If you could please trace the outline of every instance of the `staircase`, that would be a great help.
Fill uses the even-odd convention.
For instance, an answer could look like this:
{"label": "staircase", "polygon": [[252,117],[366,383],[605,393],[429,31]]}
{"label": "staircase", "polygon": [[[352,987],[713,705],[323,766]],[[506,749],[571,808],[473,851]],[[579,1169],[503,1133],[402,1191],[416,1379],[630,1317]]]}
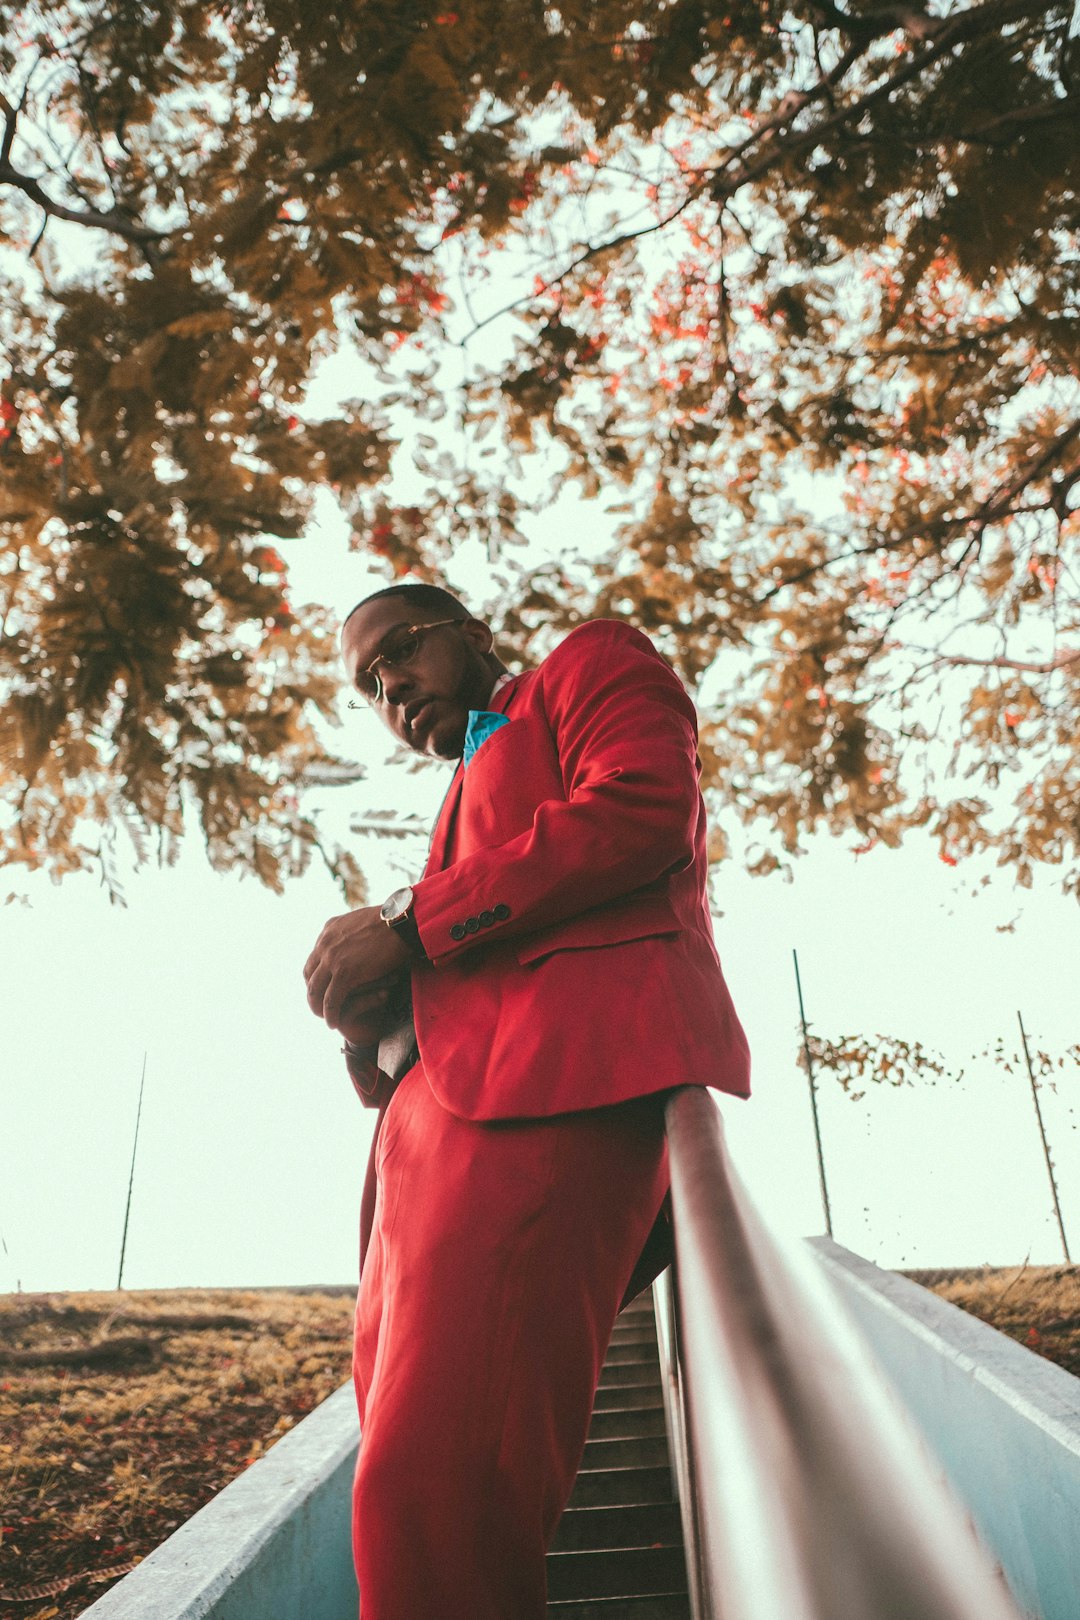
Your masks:
{"label": "staircase", "polygon": [[689,1620],[690,1608],[678,1504],[673,1499],[652,1296],[647,1294],[619,1315],[602,1372],[581,1469],[547,1561],[550,1617],[581,1620]]}

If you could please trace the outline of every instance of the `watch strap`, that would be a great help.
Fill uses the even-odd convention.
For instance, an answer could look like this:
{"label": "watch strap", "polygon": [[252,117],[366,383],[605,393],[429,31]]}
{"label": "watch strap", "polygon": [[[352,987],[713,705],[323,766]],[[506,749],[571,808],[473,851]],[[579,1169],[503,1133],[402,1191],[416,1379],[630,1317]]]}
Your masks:
{"label": "watch strap", "polygon": [[404,942],[412,955],[418,960],[429,960],[420,937],[418,926],[413,908],[410,906],[409,910],[396,919],[387,919],[388,925]]}

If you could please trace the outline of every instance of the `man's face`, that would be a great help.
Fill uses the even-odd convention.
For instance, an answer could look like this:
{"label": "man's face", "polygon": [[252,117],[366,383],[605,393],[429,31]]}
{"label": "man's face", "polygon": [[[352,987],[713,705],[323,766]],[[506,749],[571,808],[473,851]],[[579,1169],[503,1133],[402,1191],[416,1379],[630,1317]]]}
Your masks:
{"label": "man's face", "polygon": [[[491,634],[483,624],[470,618],[443,625],[447,612],[410,605],[406,597],[390,596],[366,604],[353,613],[342,632],[342,657],[351,683],[367,698],[365,672],[381,652],[391,653],[391,662],[378,661],[372,674],[378,678],[378,692],[370,704],[391,732],[414,752],[446,759],[461,757],[470,709],[484,707],[496,678],[483,657],[491,648]],[[420,637],[414,653],[405,660],[395,659],[411,626],[436,625]]]}

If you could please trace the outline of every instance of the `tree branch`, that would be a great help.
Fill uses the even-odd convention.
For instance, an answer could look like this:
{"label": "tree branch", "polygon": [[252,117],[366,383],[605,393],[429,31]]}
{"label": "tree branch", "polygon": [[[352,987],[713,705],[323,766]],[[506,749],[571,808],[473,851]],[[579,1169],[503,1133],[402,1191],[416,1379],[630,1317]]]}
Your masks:
{"label": "tree branch", "polygon": [[1011,503],[1040,476],[1080,432],[1080,420],[1076,420],[1059,434],[1034,461],[1033,465],[996,496],[988,498],[981,506],[965,523],[976,523],[981,528],[1007,514],[1011,507]]}
{"label": "tree branch", "polygon": [[664,217],[638,229],[625,231],[599,244],[589,244],[554,277],[486,316],[459,340],[458,346],[462,347],[481,330],[500,318],[533,301],[547,292],[558,288],[577,268],[603,253],[613,251],[631,242],[664,229],[685,211],[700,193],[692,188],[678,205]]}
{"label": "tree branch", "polygon": [[[915,6],[897,5],[887,6],[858,15],[845,12],[832,0],[818,0],[815,9],[826,26],[857,40],[864,46],[893,32],[901,31],[918,40],[936,39],[949,24],[946,16],[935,16]],[[1044,11],[1048,9],[1045,3],[1035,0],[1035,4],[1025,5],[1024,10]]]}
{"label": "tree branch", "polygon": [[6,97],[0,96],[0,103],[3,107],[4,113],[4,131],[0,148],[0,168],[8,163],[15,135],[18,116],[25,99],[26,89],[24,85],[23,95],[17,107],[13,106]]}
{"label": "tree branch", "polygon": [[969,666],[989,668],[997,668],[1048,675],[1080,662],[1080,650],[1072,651],[1064,650],[1045,662],[1019,660],[1002,656],[988,657],[978,657],[966,655],[939,655],[931,661],[934,667],[952,667]]}
{"label": "tree branch", "polygon": [[17,171],[8,161],[0,162],[0,185],[7,184],[16,188],[44,210],[47,215],[91,228],[104,230],[136,243],[148,244],[165,240],[168,234],[138,224],[126,218],[116,210],[102,211],[91,208],[73,209],[52,199],[36,179]]}
{"label": "tree branch", "polygon": [[[887,99],[911,79],[919,76],[956,46],[981,32],[984,27],[995,26],[1033,9],[1033,0],[989,0],[986,4],[964,10],[933,33],[931,46],[921,54],[913,54],[907,62],[857,99],[809,128],[778,140],[774,138],[753,162],[729,172],[729,163],[759,139],[762,133],[774,135],[777,127],[776,114],[757,131],[752,139],[734,150],[714,174],[709,192],[716,201],[726,200],[748,183],[761,177],[778,163],[803,150],[817,146],[825,133],[857,118],[882,99]],[[797,108],[785,115],[783,122],[789,122]]]}
{"label": "tree branch", "polygon": [[1030,106],[1018,108],[994,115],[971,127],[954,132],[953,138],[963,141],[975,142],[987,139],[992,132],[1006,126],[1030,126],[1064,118],[1076,121],[1077,115],[1076,101],[1072,96],[1057,98]]}
{"label": "tree branch", "polygon": [[[1017,512],[1012,503],[1045,471],[1053,461],[1080,432],[1080,419],[1061,432],[1024,473],[1003,490],[988,498],[975,511],[953,517],[943,517],[921,522],[898,536],[876,540],[865,546],[853,546],[831,556],[821,558],[773,585],[753,603],[756,608],[764,608],[785,590],[802,583],[834,565],[858,557],[899,550],[919,539],[933,534],[939,537],[941,546],[953,536],[971,528],[975,530],[974,540],[978,539],[985,527]],[[1053,501],[1048,501],[1043,509],[1055,509]],[[974,541],[969,541],[964,556]]]}

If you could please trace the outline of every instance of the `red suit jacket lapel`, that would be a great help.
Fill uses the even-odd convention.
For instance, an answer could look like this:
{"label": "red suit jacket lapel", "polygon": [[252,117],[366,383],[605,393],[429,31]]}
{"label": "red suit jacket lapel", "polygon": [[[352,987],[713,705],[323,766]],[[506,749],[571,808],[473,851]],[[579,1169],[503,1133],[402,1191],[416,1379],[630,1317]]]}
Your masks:
{"label": "red suit jacket lapel", "polygon": [[437,817],[423,875],[442,870],[445,866],[449,843],[460,801],[464,772],[463,767],[459,762]]}
{"label": "red suit jacket lapel", "polygon": [[[423,875],[443,870],[447,863],[447,856],[460,802],[464,778],[464,766],[459,762],[437,817]],[[517,681],[516,677],[505,685],[491,702],[492,712],[506,713],[510,707]]]}

